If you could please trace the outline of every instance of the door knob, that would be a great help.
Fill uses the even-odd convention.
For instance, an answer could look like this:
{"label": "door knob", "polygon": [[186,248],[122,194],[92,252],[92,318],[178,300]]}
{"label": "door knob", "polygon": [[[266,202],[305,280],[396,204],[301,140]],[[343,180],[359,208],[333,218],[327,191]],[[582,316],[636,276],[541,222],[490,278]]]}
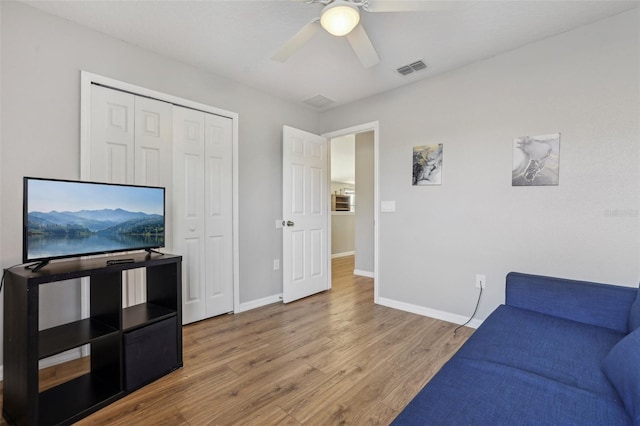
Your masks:
{"label": "door knob", "polygon": [[287,221],[286,223],[286,227],[287,226],[291,227],[294,226],[294,222],[290,221]]}

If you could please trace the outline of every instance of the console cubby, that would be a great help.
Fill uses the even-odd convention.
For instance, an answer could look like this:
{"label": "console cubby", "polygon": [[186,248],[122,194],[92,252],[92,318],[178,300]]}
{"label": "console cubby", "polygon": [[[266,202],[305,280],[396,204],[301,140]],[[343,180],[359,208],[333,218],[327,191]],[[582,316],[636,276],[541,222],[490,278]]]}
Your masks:
{"label": "console cubby", "polygon": [[[24,425],[55,425],[72,423],[123,397],[132,391],[182,366],[181,256],[140,253],[107,258],[111,260],[132,258],[132,262],[107,265],[105,258],[53,262],[37,272],[17,266],[6,271],[4,306],[4,348],[3,416],[9,424]],[[38,331],[39,309],[39,291],[41,286],[61,281],[89,277],[89,292],[90,314],[87,318]],[[90,372],[43,391],[39,392],[38,361],[84,345],[90,346]],[[122,309],[122,271],[146,267],[147,302]],[[154,358],[160,353],[160,363]],[[154,367],[141,369],[141,365]]]}

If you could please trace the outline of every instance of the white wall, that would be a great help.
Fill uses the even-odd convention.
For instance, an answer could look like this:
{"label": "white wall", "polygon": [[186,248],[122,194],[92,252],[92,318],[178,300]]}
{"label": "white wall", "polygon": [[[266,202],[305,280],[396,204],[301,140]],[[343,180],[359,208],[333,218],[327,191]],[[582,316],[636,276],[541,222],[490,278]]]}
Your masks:
{"label": "white wall", "polygon": [[[2,103],[1,99],[5,96],[2,89],[2,75],[3,73],[1,64],[2,52],[2,31],[0,31],[0,166],[2,163],[2,120],[3,122],[2,113]],[[2,197],[0,196],[0,262],[1,262],[3,258],[2,243],[2,212],[4,208]],[[0,318],[4,318],[4,292],[0,292]],[[0,173],[0,195],[1,195],[2,181],[2,173]],[[2,7],[0,7],[0,24],[2,21]],[[4,263],[0,263],[0,269],[1,269],[5,266]]]}
{"label": "white wall", "polygon": [[[272,260],[282,255],[282,232],[275,229],[274,220],[281,216],[282,146],[282,125],[287,124],[313,132],[318,130],[318,114],[261,92],[134,46],[47,14],[21,3],[1,1],[1,81],[2,93],[0,147],[2,154],[0,166],[0,201],[2,209],[0,250],[2,267],[6,267],[21,262],[22,190],[22,176],[76,179],[80,177],[79,139],[80,99],[80,69],[151,89],[239,113],[240,302],[244,303],[279,294],[282,290],[282,271],[273,271]],[[53,316],[76,316],[77,288],[71,285],[67,292],[69,305],[57,308]]]}
{"label": "white wall", "polygon": [[360,273],[364,272],[372,276],[375,271],[374,262],[374,135],[373,131],[355,134],[355,148],[356,152],[355,159],[356,190],[355,209],[356,213],[355,230],[355,270]]}
{"label": "white wall", "polygon": [[[328,132],[379,119],[379,170],[380,200],[396,200],[397,212],[380,214],[378,291],[381,302],[460,321],[472,313],[478,293],[474,286],[475,273],[487,274],[487,287],[477,315],[483,320],[504,298],[504,277],[510,270],[637,286],[639,275],[640,143],[639,14],[637,9],[427,80],[324,113],[322,130]],[[559,187],[511,187],[512,142],[515,137],[561,132]],[[444,143],[443,185],[417,188],[411,185],[412,146]]]}

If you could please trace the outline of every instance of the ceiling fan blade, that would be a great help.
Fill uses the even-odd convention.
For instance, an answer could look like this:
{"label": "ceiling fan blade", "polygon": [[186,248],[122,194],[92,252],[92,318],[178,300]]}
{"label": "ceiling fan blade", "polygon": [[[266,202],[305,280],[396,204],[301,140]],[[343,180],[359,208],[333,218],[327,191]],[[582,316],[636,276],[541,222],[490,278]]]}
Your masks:
{"label": "ceiling fan blade", "polygon": [[358,24],[346,37],[361,63],[365,68],[369,68],[380,62],[380,59],[367,34],[364,28],[361,24]]}
{"label": "ceiling fan blade", "polygon": [[450,1],[413,0],[369,0],[367,6],[362,8],[369,12],[403,12],[426,11],[431,11],[446,10],[452,8],[452,2]]}
{"label": "ceiling fan blade", "polygon": [[321,28],[319,21],[319,17],[308,23],[283,45],[270,59],[280,62],[284,62],[316,34]]}

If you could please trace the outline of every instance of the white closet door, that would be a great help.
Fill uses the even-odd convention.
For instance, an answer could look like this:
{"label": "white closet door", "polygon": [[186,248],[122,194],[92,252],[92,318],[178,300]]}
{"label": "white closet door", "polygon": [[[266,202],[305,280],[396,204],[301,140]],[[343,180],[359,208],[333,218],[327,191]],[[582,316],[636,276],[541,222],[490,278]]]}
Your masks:
{"label": "white closet door", "polygon": [[173,105],[169,103],[136,96],[135,101],[135,146],[134,183],[140,185],[165,187],[165,246],[169,252],[172,247],[172,197],[173,175],[172,171],[173,113]]}
{"label": "white closet door", "polygon": [[134,140],[135,136],[134,129],[134,96],[129,94],[93,85],[91,96],[91,118],[90,175],[82,178],[94,181],[125,184],[134,182]]}
{"label": "white closet door", "polygon": [[205,286],[206,302],[206,316],[210,317],[233,311],[233,281],[232,200],[232,119],[204,113],[205,119],[205,204],[206,266]]}
{"label": "white closet door", "polygon": [[183,325],[206,317],[206,296],[203,284],[205,277],[205,239],[204,200],[204,113],[190,109],[174,106],[173,111],[173,121],[174,137],[173,141],[174,201],[174,252],[182,255],[183,287]]}
{"label": "white closet door", "polygon": [[233,286],[232,197],[232,120],[190,109],[174,106],[174,138],[173,142],[174,164],[174,251],[183,256],[183,323],[185,324],[233,311]]}
{"label": "white closet door", "polygon": [[[88,180],[112,183],[160,186],[170,189],[172,185],[171,154],[172,134],[172,106],[168,103],[137,96],[115,90],[93,85],[91,89],[91,114],[90,123],[91,133],[88,175],[82,177]],[[123,274],[123,306],[129,306],[144,302],[146,298],[144,276],[144,271],[131,271]],[[170,192],[168,189],[166,205],[171,206]],[[170,229],[165,229],[165,235],[171,235]],[[167,224],[171,223],[170,215],[166,219]]]}
{"label": "white closet door", "polygon": [[[91,95],[91,112],[90,175],[82,178],[94,181],[123,184],[134,183],[135,96],[130,94],[93,85]],[[132,272],[124,272],[123,276],[122,301],[123,307],[135,304],[135,296],[143,297]]]}
{"label": "white closet door", "polygon": [[142,97],[135,97],[135,164],[134,169],[135,183],[141,185],[170,187],[172,183],[172,177],[170,172],[172,165],[171,155],[172,145],[172,104]]}
{"label": "white closet door", "polygon": [[[165,246],[171,248],[171,217],[172,157],[172,104],[142,97],[135,96],[135,112],[134,117],[135,123],[134,152],[134,183],[138,185],[156,186],[165,187]],[[143,267],[125,273],[124,281],[126,286],[122,295],[127,298],[128,306],[146,301],[146,271]]]}

